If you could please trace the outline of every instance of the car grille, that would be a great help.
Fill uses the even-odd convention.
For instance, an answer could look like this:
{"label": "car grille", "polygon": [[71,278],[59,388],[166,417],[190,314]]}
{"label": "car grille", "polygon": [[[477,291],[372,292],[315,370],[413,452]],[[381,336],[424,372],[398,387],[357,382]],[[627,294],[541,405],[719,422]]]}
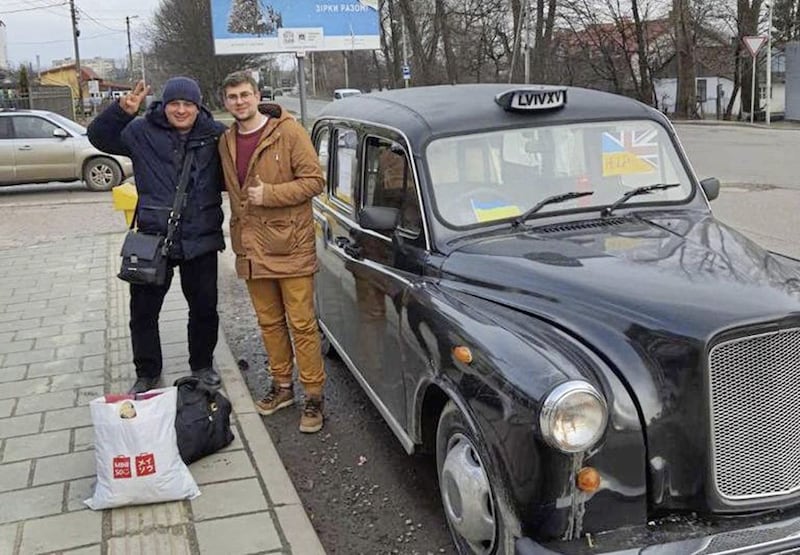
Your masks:
{"label": "car grille", "polygon": [[714,346],[709,354],[711,430],[714,482],[720,497],[730,500],[744,500],[786,494],[800,490],[800,329],[789,329],[727,341]]}

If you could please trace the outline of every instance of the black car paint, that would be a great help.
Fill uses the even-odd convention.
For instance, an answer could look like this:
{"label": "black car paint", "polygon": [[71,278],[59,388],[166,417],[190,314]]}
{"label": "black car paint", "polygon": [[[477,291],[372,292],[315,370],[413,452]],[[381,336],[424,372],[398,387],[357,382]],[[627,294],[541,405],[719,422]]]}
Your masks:
{"label": "black car paint", "polygon": [[[455,234],[439,225],[431,211],[422,146],[435,132],[421,125],[403,134],[389,121],[385,127],[366,122],[397,117],[368,104],[357,114],[347,114],[355,103],[344,100],[316,123],[314,137],[325,126],[347,126],[363,135],[380,135],[404,145],[414,166],[427,221],[424,237],[409,242],[400,233],[388,239],[359,228],[357,209],[346,214],[341,205],[324,195],[315,202],[318,220],[327,222],[318,247],[330,275],[346,280],[354,267],[367,268],[367,280],[376,280],[395,330],[391,349],[382,360],[396,365],[365,378],[373,387],[382,387],[383,412],[409,452],[430,436],[429,399],[435,411],[444,395],[456,401],[482,439],[489,469],[508,495],[508,510],[520,534],[545,540],[570,540],[581,535],[646,524],[652,518],[675,511],[742,511],[714,496],[707,469],[708,421],[702,396],[707,395],[704,363],[711,345],[727,336],[800,323],[800,262],[771,254],[713,218],[695,182],[695,194],[682,205],[638,207],[602,221],[595,212],[548,215],[518,231],[503,223],[469,233]],[[568,379],[586,379],[607,398],[610,422],[603,440],[586,454],[566,455],[549,448],[538,435],[538,408],[549,390]],[[337,339],[338,348],[367,344],[357,312],[348,314],[339,307],[340,316],[327,331],[348,335],[348,345]],[[595,466],[603,475],[604,488],[592,496],[576,490],[573,473],[583,465]],[[455,345],[468,345],[475,356],[470,365],[457,361],[451,354]],[[380,264],[367,264],[361,258],[369,245],[381,252]],[[649,110],[634,117],[652,119],[672,130],[659,113]],[[749,503],[746,509],[775,509],[783,504],[772,499],[768,504]],[[346,237],[353,251],[337,248],[331,237]],[[683,529],[673,539],[691,536]],[[657,541],[670,541],[669,534],[658,536]],[[682,164],[689,165],[679,147]]]}

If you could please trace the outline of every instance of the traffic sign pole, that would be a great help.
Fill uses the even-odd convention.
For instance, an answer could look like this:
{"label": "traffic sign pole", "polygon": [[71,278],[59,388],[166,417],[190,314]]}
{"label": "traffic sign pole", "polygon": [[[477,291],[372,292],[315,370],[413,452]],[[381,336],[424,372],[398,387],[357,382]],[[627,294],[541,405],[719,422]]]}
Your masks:
{"label": "traffic sign pole", "polygon": [[751,124],[754,123],[755,88],[756,74],[756,56],[754,55],[751,57],[752,61],[752,67],[751,90],[751,103],[750,116]]}
{"label": "traffic sign pole", "polygon": [[745,36],[742,40],[752,57],[752,68],[751,91],[751,104],[750,115],[751,123],[754,123],[755,98],[755,91],[756,69],[757,55],[760,49],[767,40],[767,37],[759,36]]}
{"label": "traffic sign pole", "polygon": [[766,107],[765,122],[769,127],[771,124],[771,105],[772,87],[771,48],[772,28],[773,6],[774,0],[769,0],[768,7],[768,21],[767,44],[766,92]]}

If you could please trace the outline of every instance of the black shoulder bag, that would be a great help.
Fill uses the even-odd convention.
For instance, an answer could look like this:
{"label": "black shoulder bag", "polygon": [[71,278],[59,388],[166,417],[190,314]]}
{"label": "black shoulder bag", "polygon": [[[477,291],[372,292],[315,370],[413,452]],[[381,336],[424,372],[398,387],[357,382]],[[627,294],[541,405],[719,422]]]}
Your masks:
{"label": "black shoulder bag", "polygon": [[138,204],[121,249],[121,268],[117,277],[132,284],[161,286],[166,282],[166,278],[169,252],[179,224],[194,154],[194,150],[187,150],[179,179],[172,211],[170,212],[166,236],[159,234],[144,233],[134,229],[138,213]]}
{"label": "black shoulder bag", "polygon": [[184,377],[175,381],[174,385],[177,389],[177,410],[175,424],[179,452],[183,461],[188,464],[214,453],[225,447],[233,441],[234,437],[230,427],[231,403],[218,389],[209,387],[196,377]]}

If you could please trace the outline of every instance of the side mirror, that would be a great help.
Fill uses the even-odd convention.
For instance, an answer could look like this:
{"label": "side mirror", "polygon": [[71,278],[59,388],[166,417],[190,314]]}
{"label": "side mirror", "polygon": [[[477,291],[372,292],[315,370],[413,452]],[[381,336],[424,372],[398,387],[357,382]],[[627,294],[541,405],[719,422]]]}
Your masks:
{"label": "side mirror", "polygon": [[365,229],[381,232],[388,232],[392,231],[397,227],[397,223],[399,219],[400,212],[397,208],[377,206],[370,206],[362,209],[359,216],[361,226]]}
{"label": "side mirror", "polygon": [[64,129],[60,128],[56,128],[53,132],[53,136],[55,137],[64,139],[69,137],[69,134]]}
{"label": "side mirror", "polygon": [[707,178],[701,181],[700,184],[708,200],[712,201],[719,196],[720,188],[720,183],[719,179],[711,177],[713,178]]}

